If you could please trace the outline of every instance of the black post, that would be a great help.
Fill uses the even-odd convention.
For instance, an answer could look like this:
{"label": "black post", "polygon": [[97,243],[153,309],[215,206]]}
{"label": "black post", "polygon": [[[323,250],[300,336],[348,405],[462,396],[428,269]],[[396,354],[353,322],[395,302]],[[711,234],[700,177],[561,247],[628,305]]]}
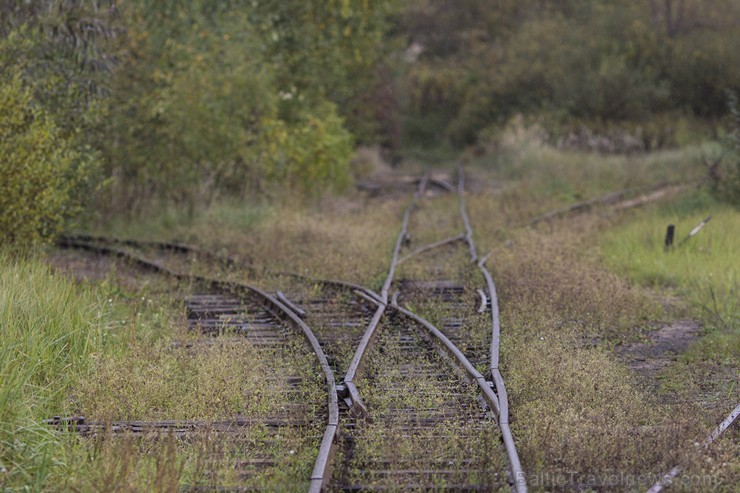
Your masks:
{"label": "black post", "polygon": [[669,224],[667,228],[665,239],[665,249],[668,250],[673,246],[674,237],[675,231],[675,225],[671,224]]}

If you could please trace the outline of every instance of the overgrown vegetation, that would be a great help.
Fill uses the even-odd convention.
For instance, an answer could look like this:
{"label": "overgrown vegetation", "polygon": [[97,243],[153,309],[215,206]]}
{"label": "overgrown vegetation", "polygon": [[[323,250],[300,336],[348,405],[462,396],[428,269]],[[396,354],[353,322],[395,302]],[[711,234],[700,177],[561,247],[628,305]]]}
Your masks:
{"label": "overgrown vegetation", "polygon": [[[394,1],[318,3],[232,0],[228,2],[129,2],[44,0],[32,4],[10,1],[0,3],[3,19],[0,25],[0,81],[4,92],[2,154],[14,160],[2,169],[4,177],[20,167],[41,175],[52,166],[64,176],[71,160],[75,169],[88,168],[79,181],[88,186],[73,193],[94,207],[93,217],[107,219],[115,215],[139,215],[146,209],[165,202],[191,212],[218,197],[272,197],[280,186],[296,195],[316,195],[348,186],[349,164],[356,139],[373,142],[382,138],[374,101],[380,75],[379,67],[387,48],[383,43]],[[35,156],[18,155],[19,139],[42,139],[22,127],[12,126],[9,118],[21,118],[45,127],[61,149],[56,155],[40,142]],[[44,220],[73,215],[62,199],[69,193],[64,184],[48,183],[58,201],[39,205],[37,215]],[[2,209],[10,227],[21,223],[14,211]],[[7,198],[17,209],[31,190]],[[48,237],[62,222],[35,228]],[[24,242],[28,234],[18,231],[11,240]],[[92,203],[88,194],[101,185]]]}
{"label": "overgrown vegetation", "polygon": [[[694,1],[647,2],[634,0],[616,6],[611,2],[510,2],[411,0],[305,2],[264,0],[174,2],[45,0],[33,3],[4,0],[0,5],[0,63],[3,87],[25,102],[36,120],[57,129],[51,134],[70,151],[75,169],[83,168],[74,197],[87,199],[96,188],[89,217],[105,221],[120,215],[139,217],[156,205],[172,204],[191,213],[219,198],[273,198],[287,190],[294,195],[316,195],[346,187],[350,180],[349,163],[355,143],[379,143],[394,151],[418,147],[455,148],[483,142],[519,113],[528,121],[539,120],[551,141],[559,136],[561,145],[612,151],[643,151],[696,141],[696,134],[716,138],[718,121],[727,114],[727,94],[739,91],[738,57],[737,5],[729,0],[704,5]],[[69,217],[75,211],[56,202],[40,207],[41,217]],[[24,130],[14,129],[1,150],[7,156]],[[66,169],[64,156],[45,155],[58,169]],[[61,222],[41,228],[47,237]],[[15,156],[36,168],[36,158]]]}
{"label": "overgrown vegetation", "polygon": [[3,232],[0,244],[29,244],[38,243],[55,235],[61,230],[66,220],[78,213],[81,203],[79,199],[95,170],[97,163],[94,156],[76,150],[72,141],[44,109],[33,104],[31,91],[17,76],[7,81],[0,80],[0,141],[3,155],[0,176],[0,228]]}
{"label": "overgrown vegetation", "polygon": [[561,2],[547,2],[539,0],[488,2],[484,0],[453,2],[442,0],[416,0],[408,2],[402,24],[410,39],[408,74],[404,79],[406,135],[413,140],[429,144],[444,138],[457,145],[474,144],[485,127],[500,126],[519,113],[546,117],[548,130],[558,136],[582,132],[582,125],[592,132],[606,134],[615,124],[640,142],[634,148],[648,150],[674,144],[678,133],[677,117],[686,116],[714,119],[726,114],[725,89],[739,89],[738,54],[740,50],[737,22],[738,4],[729,0],[716,2],[631,0],[623,2],[577,0]]}
{"label": "overgrown vegetation", "polygon": [[740,207],[740,105],[736,92],[727,91],[729,111],[729,132],[725,139],[725,152],[713,162],[706,163],[709,167],[710,186],[715,196],[721,200],[729,203],[738,208]]}
{"label": "overgrown vegetation", "polygon": [[[285,491],[302,491],[316,453],[310,414],[320,411],[325,398],[319,379],[313,380],[315,359],[305,348],[297,333],[290,349],[276,354],[265,352],[239,336],[225,336],[215,344],[198,344],[197,336],[186,334],[180,322],[182,305],[159,291],[166,287],[142,284],[134,291],[123,290],[113,274],[100,283],[78,285],[64,275],[52,272],[40,259],[18,260],[4,253],[0,257],[0,321],[3,332],[0,353],[0,488],[7,491],[72,489],[82,491],[171,491],[185,484],[218,485],[243,483],[247,478],[253,487]],[[87,421],[132,420],[150,421],[174,419],[204,421],[225,421],[241,417],[255,422],[239,431],[239,440],[205,429],[184,440],[155,433],[151,436],[115,436],[106,432],[81,440],[72,433],[59,432],[42,422],[54,416],[84,415]],[[274,430],[259,421],[283,415],[296,405],[305,406],[308,425]],[[280,375],[308,375],[299,386],[292,387]],[[269,467],[250,466],[267,461]]]}
{"label": "overgrown vegetation", "polygon": [[105,352],[111,328],[106,304],[91,288],[80,288],[67,278],[54,274],[39,260],[14,260],[6,253],[0,253],[0,324],[3,328],[0,343],[0,397],[0,486],[10,491],[26,487],[39,491],[64,469],[64,441],[42,424],[43,420],[65,409],[65,402],[75,383],[90,372],[94,355],[102,356]]}

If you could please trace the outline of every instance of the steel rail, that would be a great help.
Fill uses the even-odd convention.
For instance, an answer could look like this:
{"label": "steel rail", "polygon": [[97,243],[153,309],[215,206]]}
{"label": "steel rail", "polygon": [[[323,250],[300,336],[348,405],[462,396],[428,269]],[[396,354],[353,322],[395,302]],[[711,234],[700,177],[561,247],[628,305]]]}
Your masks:
{"label": "steel rail", "polygon": [[481,390],[486,401],[498,420],[500,413],[498,398],[492,390],[491,384],[475,367],[455,344],[441,331],[425,319],[398,305],[397,301],[397,297],[394,296],[390,306],[395,310],[406,317],[411,319],[421,326],[441,344],[444,350],[452,356],[457,362],[460,367],[464,369],[472,381],[476,383]]}
{"label": "steel rail", "polygon": [[488,255],[479,260],[473,238],[473,230],[467,213],[464,192],[465,179],[462,168],[459,164],[457,168],[458,176],[458,185],[459,207],[466,231],[465,240],[468,245],[471,261],[475,263],[485,279],[489,292],[492,322],[492,329],[490,359],[490,371],[496,391],[499,406],[499,425],[510,465],[510,469],[515,491],[522,493],[527,491],[526,479],[516,447],[515,441],[509,423],[508,397],[503,377],[500,372],[499,365],[500,343],[500,316],[498,300],[495,284],[491,275],[485,265]]}
{"label": "steel rail", "polygon": [[[686,182],[675,182],[663,181],[648,185],[609,192],[603,195],[544,213],[533,218],[529,221],[528,226],[535,226],[542,222],[548,222],[563,216],[588,211],[597,206],[613,205],[618,210],[624,210],[639,206],[656,200],[667,194],[683,190],[690,186],[703,184],[704,180],[695,180]],[[637,194],[642,194],[634,198],[626,198]]]}
{"label": "steel rail", "polygon": [[354,291],[361,291],[375,299],[380,300],[380,295],[366,287],[358,284],[342,280],[332,279],[317,278],[296,273],[288,272],[281,272],[277,275],[282,275],[329,286],[333,286]]}
{"label": "steel rail", "polygon": [[[419,182],[417,189],[403,215],[402,226],[396,240],[388,273],[380,293],[378,307],[365,331],[344,377],[343,381],[352,401],[353,408],[356,404],[365,415],[367,412],[354,381],[357,373],[360,369],[365,355],[373,340],[378,326],[388,304],[388,294],[394,275],[403,241],[408,235],[408,225],[410,214],[419,199],[425,191],[429,176],[427,171]],[[371,298],[379,296],[370,291],[366,291]]]}
{"label": "steel rail", "polygon": [[238,294],[245,291],[260,298],[264,307],[274,316],[278,319],[283,320],[287,318],[293,326],[299,329],[307,340],[318,360],[324,374],[327,390],[327,423],[310,479],[309,493],[319,493],[328,477],[339,420],[339,413],[337,388],[334,376],[325,354],[313,332],[303,320],[287,306],[271,295],[256,287],[242,283],[230,281],[224,281],[197,275],[180,273],[168,268],[163,265],[126,251],[107,246],[94,245],[93,243],[76,242],[75,247],[127,259],[142,267],[173,277],[179,280],[188,280],[205,284],[215,289]]}
{"label": "steel rail", "polygon": [[[61,248],[85,250],[115,256],[126,257],[138,264],[138,257],[131,252],[124,252],[114,248],[98,245],[94,243],[118,244],[140,248],[151,247],[162,249],[169,249],[178,253],[195,253],[219,261],[228,262],[232,265],[238,265],[252,271],[257,269],[237,260],[230,256],[222,256],[213,252],[192,245],[163,243],[152,241],[144,241],[122,238],[80,234],[78,235],[63,235],[57,241],[57,246]],[[364,291],[379,299],[379,295],[365,287],[358,284],[343,280],[319,278],[308,275],[284,271],[274,272],[266,269],[262,271],[269,275],[290,277],[328,286],[334,286],[345,289]],[[145,262],[139,266],[151,271],[153,264],[157,266],[156,270],[174,277],[180,275],[171,271],[163,271],[162,266],[151,260],[140,257]],[[177,248],[169,248],[170,244]]]}
{"label": "steel rail", "polygon": [[232,266],[240,264],[245,267],[251,268],[250,266],[246,266],[236,258],[226,255],[221,255],[197,246],[183,243],[148,240],[140,240],[129,238],[123,238],[100,235],[95,235],[84,233],[76,234],[62,235],[57,239],[57,243],[61,246],[73,245],[78,242],[89,243],[102,243],[114,245],[123,245],[138,248],[153,248],[164,251],[171,251],[184,254],[191,254],[208,258]]}

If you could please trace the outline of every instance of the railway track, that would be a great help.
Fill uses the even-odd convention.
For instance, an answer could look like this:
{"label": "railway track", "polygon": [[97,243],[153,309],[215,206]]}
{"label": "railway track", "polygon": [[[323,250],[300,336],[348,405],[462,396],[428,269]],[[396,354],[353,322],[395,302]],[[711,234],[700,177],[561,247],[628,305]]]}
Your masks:
{"label": "railway track", "polygon": [[[463,174],[458,172],[459,234],[413,249],[408,245],[410,217],[423,200],[429,177],[423,177],[404,215],[386,280],[378,293],[357,285],[335,281],[312,282],[295,275],[286,289],[271,295],[252,286],[192,275],[166,266],[166,254],[155,260],[138,254],[136,248],[203,257],[228,266],[234,259],[216,256],[187,245],[144,243],[95,237],[64,238],[61,245],[125,258],[137,266],[207,286],[206,293],[187,300],[188,326],[207,336],[241,336],[267,351],[280,351],[289,336],[301,333],[320,366],[326,386],[325,429],[316,439],[320,446],[309,484],[309,491],[425,490],[486,491],[511,487],[517,491],[526,491],[526,485],[508,424],[508,408],[504,383],[498,368],[499,328],[495,286],[475,250],[470,223],[465,210]],[[409,275],[396,281],[396,272],[404,262],[404,271],[422,258],[453,252],[461,260],[458,246],[467,244],[469,257],[459,269],[434,271],[433,279],[416,279]],[[150,423],[118,423],[109,425],[110,430],[129,432],[167,430],[183,435],[210,425],[201,423],[168,422]],[[264,422],[264,426],[300,425],[321,420],[298,407]],[[56,417],[48,424],[84,434],[99,433],[104,424]],[[438,327],[402,306],[430,300],[439,310]],[[210,423],[215,432],[235,431],[249,420]],[[471,280],[476,268],[482,275],[481,288],[471,289]],[[495,451],[502,442],[506,455]]]}
{"label": "railway track", "polygon": [[[232,491],[249,491],[262,488],[263,476],[280,467],[291,468],[290,456],[302,454],[300,447],[315,448],[318,442],[324,450],[331,447],[338,417],[337,397],[332,371],[311,330],[297,314],[276,297],[253,286],[194,275],[172,268],[160,258],[154,259],[143,256],[137,249],[168,251],[186,256],[203,253],[187,246],[172,248],[169,244],[143,243],[95,237],[62,238],[61,246],[85,250],[123,259],[133,266],[196,284],[199,294],[186,298],[187,328],[203,336],[175,344],[189,348],[246,341],[259,351],[261,357],[273,362],[280,361],[270,383],[272,398],[282,404],[267,417],[255,418],[238,416],[218,421],[88,421],[80,416],[67,418],[55,417],[45,422],[52,427],[89,436],[125,434],[151,437],[166,434],[182,439],[203,435],[227,437],[228,449],[238,452],[233,457],[239,484],[189,485],[195,491],[227,490]],[[326,400],[317,413],[307,400],[301,384],[316,375],[292,375],[290,361],[297,356],[295,351],[313,352],[326,386]],[[310,488],[311,476],[323,477],[325,464],[316,464],[317,471],[309,477],[291,479]],[[291,429],[304,439],[287,443],[285,439]],[[246,448],[248,454],[238,454]],[[221,445],[218,453],[224,453]]]}
{"label": "railway track", "polygon": [[[331,479],[326,478],[328,491],[415,490],[489,491],[512,485],[516,491],[526,491],[526,485],[508,424],[508,406],[492,389],[506,397],[502,378],[497,389],[495,381],[486,380],[451,339],[456,340],[480,364],[485,365],[486,355],[492,353],[480,337],[473,343],[464,331],[475,317],[479,335],[489,300],[495,301],[495,287],[492,296],[482,293],[480,304],[466,302],[472,291],[449,279],[426,281],[404,279],[398,284],[403,292],[412,292],[411,298],[432,299],[437,305],[444,304],[448,315],[442,332],[430,323],[400,306],[397,297],[389,298],[397,268],[402,261],[464,241],[473,253],[472,234],[465,210],[461,174],[459,227],[467,227],[464,233],[421,247],[402,256],[409,234],[409,223],[414,209],[423,198],[426,182],[422,179],[412,201],[405,211],[386,280],[379,293],[353,288],[354,304],[363,298],[377,307],[363,333],[358,331],[359,323],[345,326],[341,337],[318,329],[322,322],[307,319],[332,360],[340,339],[345,347],[357,344],[357,348],[346,370],[340,392],[344,399],[340,414],[340,458]],[[323,302],[299,292],[290,295],[300,309]],[[504,442],[510,467],[492,451],[492,444]],[[338,381],[346,360],[334,367]],[[361,310],[366,318],[371,314],[367,305]],[[494,420],[498,420],[503,432],[499,433]],[[468,262],[464,262],[463,271],[469,271]],[[497,360],[499,345],[494,344]],[[489,328],[485,335],[497,332]]]}

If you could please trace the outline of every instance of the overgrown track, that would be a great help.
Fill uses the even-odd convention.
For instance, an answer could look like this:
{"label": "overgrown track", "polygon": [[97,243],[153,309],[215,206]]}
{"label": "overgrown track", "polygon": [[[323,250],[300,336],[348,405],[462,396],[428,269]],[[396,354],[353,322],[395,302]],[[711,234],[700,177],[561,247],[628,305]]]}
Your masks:
{"label": "overgrown track", "polygon": [[[75,239],[65,238],[61,246],[82,249],[125,259],[135,266],[201,285],[209,294],[190,297],[186,302],[189,328],[207,336],[231,335],[245,338],[263,352],[288,352],[282,357],[291,358],[290,350],[295,346],[288,341],[298,333],[302,335],[311,351],[315,354],[324,377],[327,390],[325,413],[326,429],[317,440],[320,444],[321,456],[328,457],[334,442],[339,413],[337,396],[333,373],[319,344],[311,330],[295,312],[275,297],[255,287],[240,283],[222,281],[189,274],[171,269],[162,262],[148,259],[128,249],[119,248],[114,241],[103,241],[87,238]],[[247,419],[207,423],[166,421],[162,422],[140,422],[88,423],[82,418],[55,418],[46,422],[62,430],[90,434],[127,432],[136,433],[166,432],[182,436],[201,431],[228,433],[238,437],[240,428],[256,424]],[[304,378],[313,376],[276,375],[290,384],[275,391],[296,394],[285,399],[289,404],[278,413],[257,423],[265,429],[273,430],[276,437],[280,436],[280,426],[306,427],[322,420],[308,409],[296,389]],[[320,488],[329,461],[317,461],[310,479],[312,491]],[[185,343],[190,345],[209,344],[208,338]],[[277,461],[265,459],[260,465],[267,467],[275,465]],[[191,253],[187,248],[172,249],[178,253]],[[121,243],[129,247],[139,247],[136,242]],[[253,475],[262,472],[263,468],[252,468]],[[284,447],[281,453],[288,454]]]}
{"label": "overgrown track", "polygon": [[[409,221],[412,212],[424,194],[426,180],[422,179],[411,203],[405,211],[386,279],[379,294],[365,290],[365,297],[376,304],[377,308],[361,340],[344,378],[349,407],[360,420],[347,419],[342,428],[344,437],[343,460],[330,485],[331,490],[410,489],[488,490],[501,484],[490,466],[496,463],[490,447],[476,448],[474,436],[488,444],[494,427],[487,416],[493,415],[498,419],[510,466],[510,482],[516,491],[526,491],[526,485],[508,424],[508,408],[503,380],[498,372],[498,339],[491,341],[491,355],[495,355],[495,376],[500,382],[486,380],[451,340],[429,322],[399,306],[396,299],[388,300],[405,242],[409,239]],[[461,465],[452,459],[445,461],[443,452],[423,444],[409,445],[410,455],[392,460],[387,455],[395,448],[394,439],[407,438],[411,442],[431,431],[446,439],[441,441],[448,449],[452,443],[465,445]],[[466,227],[465,233],[415,250],[410,255],[421,254],[465,239],[475,257],[472,234],[464,207],[462,174],[459,188],[462,220]],[[453,316],[445,328],[449,331],[464,324],[459,301],[460,289],[452,285],[432,286],[452,303]],[[485,402],[491,414],[470,413],[476,405],[475,393],[470,393],[470,384],[479,388],[478,400]],[[445,435],[445,428],[461,422],[473,427]],[[498,336],[498,308],[496,304],[491,334]],[[398,363],[384,357],[395,349],[399,352]],[[380,365],[372,366],[373,354],[383,354]],[[492,282],[489,286],[489,299],[497,303]],[[396,335],[395,344],[388,342],[387,332]],[[385,437],[386,443],[373,442],[378,436]],[[393,316],[390,322],[385,313],[389,307]],[[417,408],[419,400],[428,404]],[[427,418],[420,420],[416,410]],[[458,333],[458,342],[465,342]],[[444,357],[444,364],[435,358]],[[494,394],[491,387],[496,387],[498,394]],[[458,476],[452,469],[462,472]],[[476,349],[480,355],[480,344]]]}
{"label": "overgrown track", "polygon": [[[146,243],[88,237],[64,238],[63,245],[126,258],[141,267],[207,285],[213,294],[188,301],[189,323],[205,334],[242,334],[256,345],[274,349],[283,346],[286,326],[300,330],[319,360],[327,387],[327,423],[311,478],[310,491],[330,490],[361,491],[377,489],[414,490],[493,490],[511,485],[517,491],[527,491],[508,422],[508,406],[502,378],[498,368],[499,328],[495,288],[483,261],[478,260],[465,207],[463,173],[459,173],[459,234],[411,249],[408,223],[424,197],[429,178],[423,177],[404,215],[385,281],[379,293],[357,285],[336,281],[310,281],[292,274],[288,287],[272,296],[254,287],[191,275],[167,268],[163,262],[140,257],[132,248],[152,248],[168,252],[205,257],[225,264],[224,259],[185,245]],[[462,278],[441,270],[434,279],[394,279],[401,264],[419,262],[421,269],[433,271],[428,260],[455,250]],[[401,305],[416,300],[438,308],[441,329]],[[274,418],[275,422],[295,420],[300,412]],[[459,254],[458,245],[468,245],[470,260]],[[471,279],[478,269],[486,284]],[[499,453],[497,444],[504,442],[506,455]],[[246,298],[260,306],[242,306]],[[173,427],[187,428],[191,423],[174,423]],[[478,370],[488,367],[490,372],[487,378]],[[57,426],[70,426],[69,422],[56,422]],[[473,284],[487,287],[472,289]]]}

